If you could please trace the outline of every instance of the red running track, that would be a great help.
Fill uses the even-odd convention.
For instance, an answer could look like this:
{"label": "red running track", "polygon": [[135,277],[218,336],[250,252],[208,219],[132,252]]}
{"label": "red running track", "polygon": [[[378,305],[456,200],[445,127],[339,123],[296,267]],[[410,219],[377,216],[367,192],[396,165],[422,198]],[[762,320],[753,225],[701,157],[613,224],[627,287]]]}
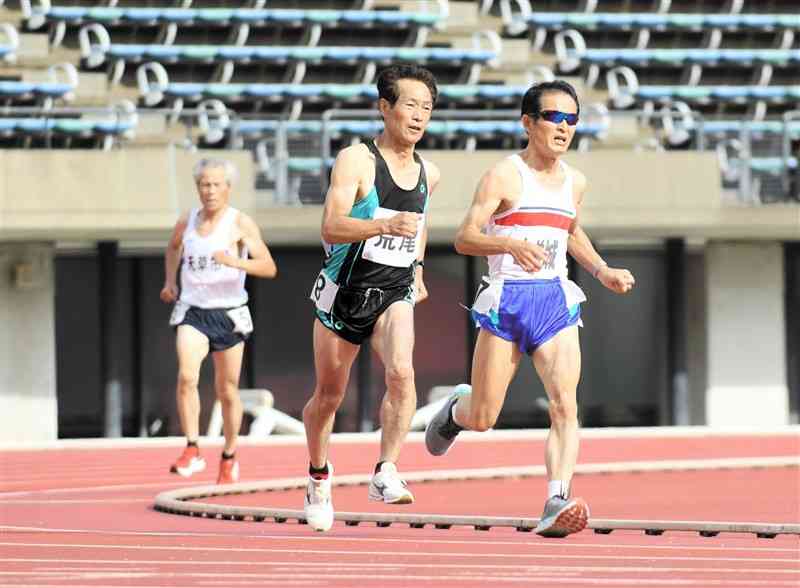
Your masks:
{"label": "red running track", "polygon": [[[210,469],[187,482],[166,472],[180,448],[145,446],[0,452],[0,587],[313,586],[443,587],[520,585],[599,586],[800,587],[800,540],[793,535],[767,539],[730,533],[707,539],[691,533],[667,533],[656,537],[620,530],[606,536],[586,532],[558,541],[499,527],[486,532],[463,528],[449,529],[335,525],[331,532],[319,535],[303,525],[209,520],[157,513],[151,508],[154,495],[163,490],[214,482],[218,447],[205,450]],[[608,519],[647,519],[800,523],[800,470],[796,467],[633,474],[577,475],[574,489],[589,501],[594,517]],[[544,497],[544,478],[414,484],[415,505],[394,508],[366,501],[366,487],[337,488],[334,494],[336,508],[343,511],[515,516],[538,516]],[[800,435],[731,436],[583,439],[581,463],[800,455]],[[416,439],[404,448],[401,471],[541,465],[543,442],[534,440],[499,440],[487,434],[481,440],[460,443],[444,458],[430,458]],[[304,476],[306,464],[305,445],[245,445],[239,450],[244,481]],[[334,443],[331,453],[338,474],[368,473],[378,449],[373,441]],[[218,502],[301,509],[302,491],[224,497]]]}

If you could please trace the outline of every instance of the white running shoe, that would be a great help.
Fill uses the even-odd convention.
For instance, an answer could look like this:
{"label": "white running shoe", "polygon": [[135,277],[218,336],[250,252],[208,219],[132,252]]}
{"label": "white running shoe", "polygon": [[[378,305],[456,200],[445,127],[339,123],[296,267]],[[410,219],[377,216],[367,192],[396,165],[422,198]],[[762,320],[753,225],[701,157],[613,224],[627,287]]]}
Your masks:
{"label": "white running shoe", "polygon": [[315,479],[309,476],[309,480],[306,493],[304,500],[304,513],[307,522],[314,530],[324,532],[330,530],[333,524],[334,516],[331,487],[332,487],[333,469],[332,463],[328,462],[328,476],[324,479]]}
{"label": "white running shoe", "polygon": [[396,466],[390,462],[384,462],[381,466],[380,470],[372,478],[369,487],[369,499],[375,501],[381,501],[387,504],[410,504],[414,502],[414,498],[405,481],[400,478]]}

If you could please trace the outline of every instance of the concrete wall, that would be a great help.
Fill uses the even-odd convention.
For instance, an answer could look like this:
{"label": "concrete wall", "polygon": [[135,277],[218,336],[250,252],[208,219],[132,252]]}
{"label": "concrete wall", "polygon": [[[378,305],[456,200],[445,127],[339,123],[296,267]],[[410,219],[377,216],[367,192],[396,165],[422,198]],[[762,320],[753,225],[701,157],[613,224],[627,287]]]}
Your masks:
{"label": "concrete wall", "polygon": [[780,425],[789,424],[784,301],[783,249],[779,243],[740,243],[718,242],[707,245],[706,260],[708,388],[706,395],[706,416],[709,425]]}
{"label": "concrete wall", "polygon": [[[311,245],[319,242],[320,207],[263,207],[254,190],[254,169],[249,152],[188,152],[171,146],[106,152],[66,150],[37,151],[0,150],[0,235],[2,239],[96,240],[119,239],[164,242],[179,213],[196,204],[190,167],[203,155],[216,155],[235,161],[242,175],[234,193],[234,205],[254,215],[273,244]],[[675,236],[696,236],[709,238],[800,239],[800,207],[723,208],[716,157],[709,153],[606,151],[568,154],[567,161],[585,173],[590,183],[581,222],[597,237],[622,238],[661,238]],[[430,210],[430,243],[450,244],[483,172],[510,153],[503,151],[483,151],[466,154],[454,151],[434,151],[424,154],[442,169],[443,179],[432,200]]]}
{"label": "concrete wall", "polygon": [[41,441],[57,439],[57,412],[55,366],[56,360],[54,314],[54,272],[53,268],[54,248],[52,244],[44,243],[18,244],[0,243],[0,351],[0,437],[5,441]]}
{"label": "concrete wall", "polygon": [[191,169],[201,157],[220,157],[233,161],[240,171],[240,179],[236,189],[236,206],[248,210],[255,209],[253,167],[249,153],[228,151],[221,152],[209,151],[190,152],[172,147],[147,149],[129,149],[111,152],[67,150],[1,150],[0,156],[0,238],[29,240],[40,238],[66,240],[166,239],[180,212],[198,204]]}

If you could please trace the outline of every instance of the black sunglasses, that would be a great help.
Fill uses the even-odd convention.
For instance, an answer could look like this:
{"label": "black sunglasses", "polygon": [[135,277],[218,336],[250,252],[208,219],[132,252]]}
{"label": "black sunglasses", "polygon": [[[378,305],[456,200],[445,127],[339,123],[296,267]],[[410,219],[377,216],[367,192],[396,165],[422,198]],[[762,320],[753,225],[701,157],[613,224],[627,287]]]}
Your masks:
{"label": "black sunglasses", "polygon": [[569,126],[574,126],[578,123],[579,115],[574,113],[567,113],[556,110],[544,110],[539,113],[541,118],[546,121],[558,124],[565,120]]}

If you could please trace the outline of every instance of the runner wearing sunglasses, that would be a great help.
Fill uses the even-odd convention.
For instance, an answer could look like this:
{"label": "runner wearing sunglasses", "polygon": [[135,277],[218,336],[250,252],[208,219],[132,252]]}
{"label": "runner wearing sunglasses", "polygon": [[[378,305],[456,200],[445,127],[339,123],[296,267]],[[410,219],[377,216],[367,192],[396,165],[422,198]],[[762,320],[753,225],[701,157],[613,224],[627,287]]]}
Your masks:
{"label": "runner wearing sunglasses", "polygon": [[634,278],[628,270],[610,268],[593,247],[578,221],[587,181],[583,174],[560,160],[571,144],[579,117],[579,100],[573,87],[564,81],[536,84],[527,91],[521,104],[522,122],[530,140],[524,150],[497,163],[481,179],[472,204],[458,231],[454,247],[463,255],[488,256],[489,271],[479,288],[470,314],[480,329],[473,358],[471,385],[459,384],[451,398],[430,422],[426,430],[426,446],[433,455],[444,455],[462,429],[485,431],[494,426],[523,353],[530,355],[548,396],[551,425],[544,452],[548,475],[547,500],[536,532],[546,537],[562,537],[582,530],[587,524],[590,509],[583,499],[571,497],[570,484],[577,458],[579,446],[576,390],[580,374],[580,350],[579,346],[580,304],[587,299],[581,289],[567,277],[567,252],[608,289],[624,294],[634,286]]}

